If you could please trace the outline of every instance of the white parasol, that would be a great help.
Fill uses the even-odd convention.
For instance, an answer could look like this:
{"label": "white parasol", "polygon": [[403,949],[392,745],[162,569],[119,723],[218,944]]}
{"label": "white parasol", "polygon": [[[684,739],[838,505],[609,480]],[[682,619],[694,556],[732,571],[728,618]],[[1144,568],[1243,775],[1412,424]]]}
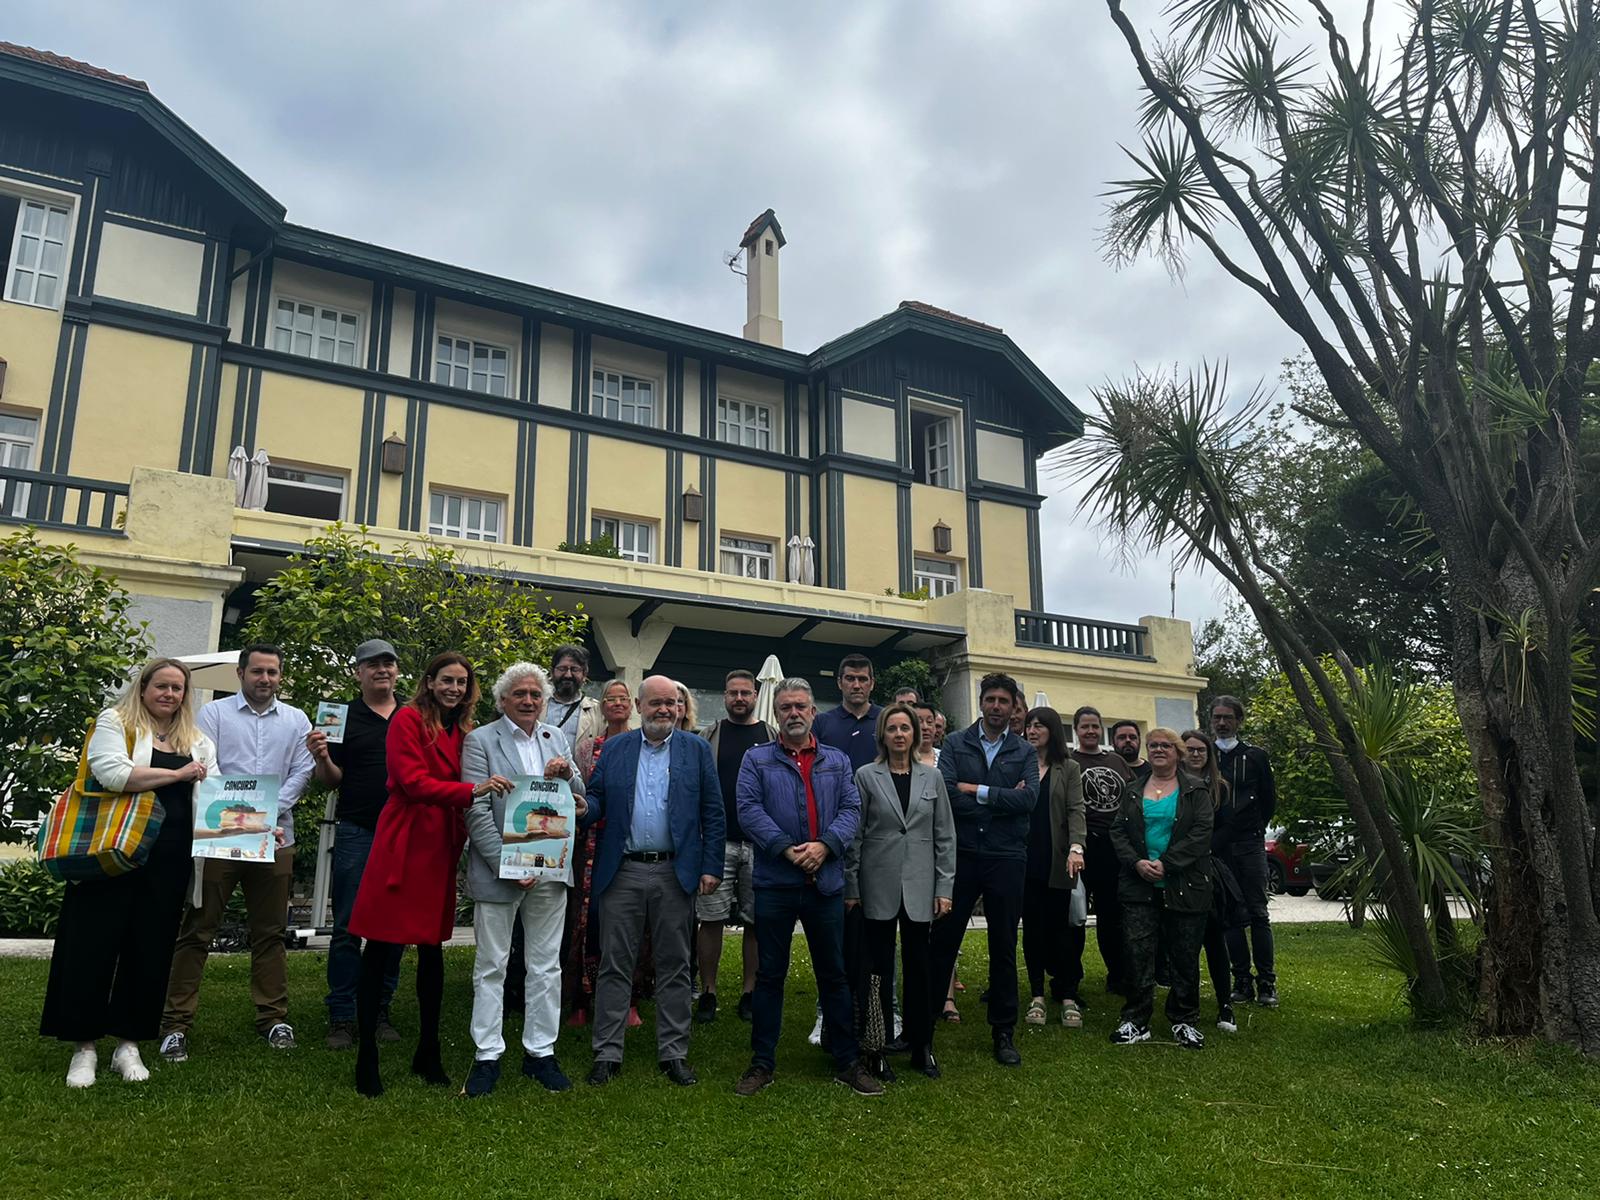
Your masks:
{"label": "white parasol", "polygon": [[245,489],[249,458],[244,446],[238,445],[231,451],[228,462],[227,474],[234,484],[235,507],[244,506]]}
{"label": "white parasol", "polygon": [[816,584],[817,578],[815,555],[815,543],[809,535],[802,538],[801,568],[799,580],[803,585],[812,586]]}
{"label": "white parasol", "polygon": [[773,726],[777,725],[775,702],[777,684],[785,677],[776,655],[768,655],[756,676],[759,686],[755,712],[756,718]]}
{"label": "white parasol", "polygon": [[270,459],[264,449],[258,449],[250,464],[250,469],[244,492],[242,507],[249,509],[264,510],[267,500]]}

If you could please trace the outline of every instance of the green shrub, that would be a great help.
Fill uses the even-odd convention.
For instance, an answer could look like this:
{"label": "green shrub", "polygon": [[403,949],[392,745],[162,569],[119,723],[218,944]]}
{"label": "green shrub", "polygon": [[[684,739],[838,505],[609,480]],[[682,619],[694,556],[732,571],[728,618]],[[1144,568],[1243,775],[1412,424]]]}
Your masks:
{"label": "green shrub", "polygon": [[66,884],[52,877],[36,858],[28,857],[0,865],[0,936],[17,937],[51,937],[55,931]]}

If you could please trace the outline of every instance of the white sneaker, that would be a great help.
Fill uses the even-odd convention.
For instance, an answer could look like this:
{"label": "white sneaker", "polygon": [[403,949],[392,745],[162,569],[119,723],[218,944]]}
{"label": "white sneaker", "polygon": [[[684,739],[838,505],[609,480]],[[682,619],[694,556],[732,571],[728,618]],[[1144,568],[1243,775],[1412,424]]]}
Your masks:
{"label": "white sneaker", "polygon": [[1203,1034],[1195,1027],[1187,1023],[1177,1023],[1172,1026],[1172,1031],[1176,1044],[1181,1048],[1193,1050],[1200,1050],[1204,1048],[1205,1042]]}
{"label": "white sneaker", "polygon": [[270,1047],[276,1050],[291,1050],[296,1048],[296,1043],[292,1027],[286,1023],[280,1022],[271,1027],[267,1034],[266,1039]]}
{"label": "white sneaker", "polygon": [[70,1088],[88,1088],[96,1082],[98,1061],[97,1048],[92,1047],[76,1051],[71,1058],[65,1084]]}
{"label": "white sneaker", "polygon": [[814,1046],[820,1046],[822,1041],[823,1017],[819,1014],[813,1027],[808,1037],[808,1042]]}
{"label": "white sneaker", "polygon": [[138,1083],[147,1081],[150,1076],[148,1069],[142,1061],[137,1044],[132,1042],[124,1042],[118,1045],[111,1058],[111,1068],[127,1082]]}

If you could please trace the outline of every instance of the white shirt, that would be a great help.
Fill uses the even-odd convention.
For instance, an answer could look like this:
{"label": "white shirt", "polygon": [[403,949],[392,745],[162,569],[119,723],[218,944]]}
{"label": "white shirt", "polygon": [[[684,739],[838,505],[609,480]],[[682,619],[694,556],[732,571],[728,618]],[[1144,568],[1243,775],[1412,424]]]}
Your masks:
{"label": "white shirt", "polygon": [[293,810],[308,785],[313,773],[313,761],[304,741],[312,726],[304,713],[275,699],[262,713],[252,708],[243,693],[204,704],[197,718],[198,726],[216,746],[218,768],[223,775],[273,775],[279,777],[279,827],[284,833],[284,847],[294,844]]}
{"label": "white shirt", "polygon": [[550,734],[550,730],[560,728],[536,723],[532,734],[525,733],[509,716],[502,715],[501,721],[509,735],[523,769],[522,773],[538,778],[543,778],[547,759],[566,756],[565,738]]}

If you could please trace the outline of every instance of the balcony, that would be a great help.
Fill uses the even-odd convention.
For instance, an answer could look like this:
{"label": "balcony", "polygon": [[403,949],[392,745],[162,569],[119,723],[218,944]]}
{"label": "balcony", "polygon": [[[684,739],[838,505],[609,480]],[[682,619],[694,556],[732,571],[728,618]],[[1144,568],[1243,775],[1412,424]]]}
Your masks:
{"label": "balcony", "polygon": [[1020,609],[1015,612],[1015,642],[1018,647],[1048,649],[1075,653],[1149,662],[1155,660],[1149,651],[1150,644],[1149,631],[1145,626],[1125,624]]}
{"label": "balcony", "polygon": [[129,491],[129,484],[4,467],[0,467],[0,522],[74,531],[84,531],[121,536]]}

